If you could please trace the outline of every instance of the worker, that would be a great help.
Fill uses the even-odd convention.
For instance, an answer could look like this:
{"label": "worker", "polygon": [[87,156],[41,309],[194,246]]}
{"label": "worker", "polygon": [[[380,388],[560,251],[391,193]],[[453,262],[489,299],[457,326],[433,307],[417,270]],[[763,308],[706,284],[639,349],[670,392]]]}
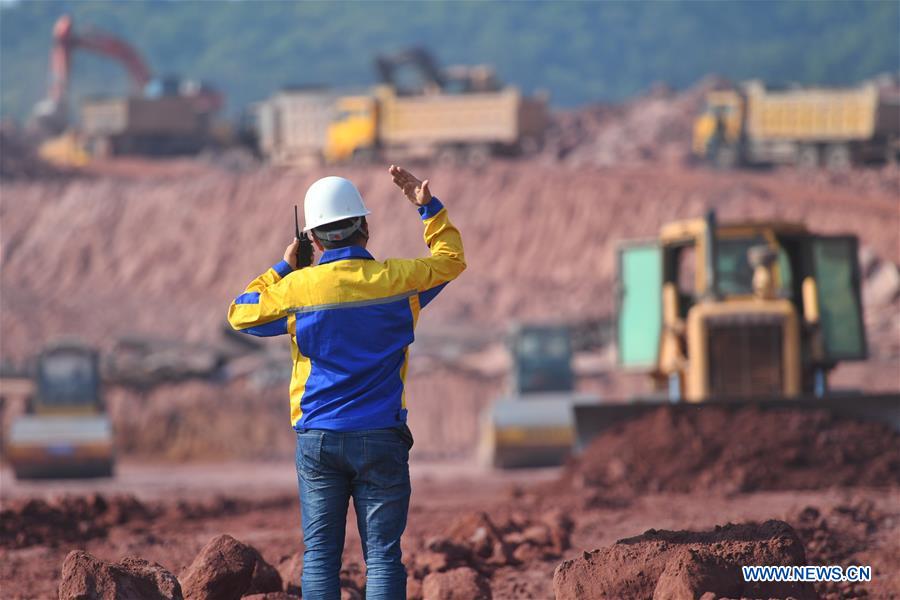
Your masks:
{"label": "worker", "polygon": [[461,239],[441,202],[431,194],[428,180],[421,181],[406,170],[392,165],[389,170],[394,182],[417,208],[424,224],[424,239],[431,253],[428,258],[375,260],[366,249],[370,234],[366,217],[369,213],[356,187],[347,179],[333,176],[318,180],[307,191],[304,202],[305,224],[317,251],[322,253],[317,266],[297,268],[297,238],[286,249],[282,260],[250,283],[229,307],[229,323],[237,330],[259,336],[290,335],[294,371],[290,387],[291,421],[297,435],[296,458],[305,548],[302,578],[302,597],[328,600],[340,598],[339,576],[349,498],[353,499],[367,573],[366,598],[406,598],[406,572],[401,560],[401,537],[406,525],[410,494],[408,455],[413,442],[407,421],[406,375],[412,334],[421,310],[466,267]]}

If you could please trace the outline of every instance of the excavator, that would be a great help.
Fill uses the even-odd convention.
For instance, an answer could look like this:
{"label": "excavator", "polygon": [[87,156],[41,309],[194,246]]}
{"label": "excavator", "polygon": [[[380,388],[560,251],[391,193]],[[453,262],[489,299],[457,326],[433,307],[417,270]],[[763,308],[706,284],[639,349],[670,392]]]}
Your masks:
{"label": "excavator", "polygon": [[5,440],[4,454],[18,479],[93,477],[108,477],[113,475],[114,459],[112,426],[103,401],[98,352],[74,340],[61,340],[44,348],[37,358],[35,367],[27,377],[3,377],[3,396],[16,392],[24,393],[25,413],[13,419]]}
{"label": "excavator", "polygon": [[[99,153],[156,153],[154,149],[194,149],[205,133],[209,117],[223,106],[222,94],[207,84],[172,77],[156,78],[137,50],[125,41],[109,33],[97,30],[75,33],[71,16],[63,15],[55,22],[50,58],[50,83],[46,97],[35,106],[30,123],[31,127],[48,139],[40,149],[41,156],[52,161],[78,165],[87,162],[88,156],[82,145]],[[73,58],[76,51],[87,51],[107,57],[121,64],[129,74],[132,90],[129,99],[89,100],[83,108],[81,136],[69,129],[68,95]]]}
{"label": "excavator", "polygon": [[[600,432],[665,405],[684,412],[715,406],[825,410],[840,416],[881,421],[900,432],[900,393],[872,394],[830,388],[828,376],[840,362],[866,359],[868,351],[861,303],[857,237],[850,235],[819,235],[799,223],[750,221],[721,224],[713,211],[704,217],[664,224],[656,240],[624,242],[618,252],[618,289],[616,331],[619,367],[649,375],[653,392],[618,403],[575,396],[567,328],[520,329],[513,338],[514,394],[489,407],[482,436],[483,455],[496,467],[559,464],[567,453],[583,450]],[[554,395],[530,393],[528,381],[550,382]],[[532,406],[529,397],[540,400]]]}

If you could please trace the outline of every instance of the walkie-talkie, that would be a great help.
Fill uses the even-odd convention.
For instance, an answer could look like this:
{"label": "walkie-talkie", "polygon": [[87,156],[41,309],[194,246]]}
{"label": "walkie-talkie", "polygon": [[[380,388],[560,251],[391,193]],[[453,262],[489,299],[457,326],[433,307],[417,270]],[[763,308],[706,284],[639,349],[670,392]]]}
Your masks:
{"label": "walkie-talkie", "polygon": [[299,224],[298,209],[296,204],[294,208],[295,216],[295,236],[300,242],[297,249],[297,262],[298,268],[303,268],[311,266],[313,257],[313,245],[306,233],[301,232]]}

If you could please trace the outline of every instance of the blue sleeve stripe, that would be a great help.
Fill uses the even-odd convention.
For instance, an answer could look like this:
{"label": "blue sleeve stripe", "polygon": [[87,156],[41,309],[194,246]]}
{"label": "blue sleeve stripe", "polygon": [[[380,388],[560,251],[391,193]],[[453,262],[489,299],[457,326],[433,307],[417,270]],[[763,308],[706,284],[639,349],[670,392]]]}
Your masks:
{"label": "blue sleeve stripe", "polygon": [[235,299],[235,304],[258,304],[259,302],[260,292],[248,292],[242,294]]}
{"label": "blue sleeve stripe", "polygon": [[429,219],[437,215],[444,207],[437,197],[432,197],[431,201],[427,204],[418,208],[418,211],[423,221]]}
{"label": "blue sleeve stripe", "polygon": [[285,260],[280,261],[272,267],[280,277],[284,277],[293,271],[292,267]]}
{"label": "blue sleeve stripe", "polygon": [[423,308],[435,298],[438,294],[449,282],[444,283],[429,289],[419,294],[419,300],[420,308]]}
{"label": "blue sleeve stripe", "polygon": [[239,330],[240,332],[260,337],[267,337],[281,335],[287,333],[287,316],[274,321],[261,325],[251,327]]}

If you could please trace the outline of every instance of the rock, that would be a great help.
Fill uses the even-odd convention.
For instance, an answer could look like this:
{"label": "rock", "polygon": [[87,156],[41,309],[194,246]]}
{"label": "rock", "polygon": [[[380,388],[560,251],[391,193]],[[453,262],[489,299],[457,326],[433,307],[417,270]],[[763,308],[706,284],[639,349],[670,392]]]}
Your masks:
{"label": "rock", "polygon": [[[521,544],[516,547],[513,553],[513,558],[519,563],[526,564],[532,561],[542,560],[546,554],[545,550],[538,546],[526,542]],[[558,559],[559,555],[553,555]]]}
{"label": "rock", "polygon": [[268,593],[281,592],[283,584],[282,579],[277,569],[265,561],[259,552],[254,548],[250,547],[256,554],[256,560],[250,585],[248,589],[243,593],[247,594]]}
{"label": "rock", "polygon": [[277,592],[260,593],[242,596],[241,600],[299,600],[301,596],[281,591]]}
{"label": "rock", "polygon": [[553,551],[559,556],[570,547],[570,539],[572,531],[574,528],[574,522],[568,514],[558,509],[554,509],[545,513],[541,516],[541,520],[549,529],[550,541],[550,545]]}
{"label": "rock", "polygon": [[461,516],[447,529],[446,534],[456,544],[469,547],[479,562],[497,566],[513,563],[512,550],[504,541],[502,534],[487,514],[482,511]]}
{"label": "rock", "polygon": [[423,600],[490,600],[492,596],[488,580],[472,568],[461,567],[449,571],[438,573],[432,573],[426,576],[422,584],[422,594]]}
{"label": "rock", "polygon": [[342,588],[357,592],[360,597],[364,597],[365,593],[366,579],[366,571],[364,566],[358,563],[345,563],[340,572],[340,584]]}
{"label": "rock", "polygon": [[422,581],[419,579],[412,576],[409,576],[407,580],[407,587],[406,592],[407,600],[423,600],[422,595],[423,592],[422,587]]}
{"label": "rock", "polygon": [[301,595],[302,585],[303,552],[297,552],[292,555],[288,556],[282,558],[277,568],[282,581],[284,591],[291,594]]}
{"label": "rock", "polygon": [[221,535],[214,538],[198,553],[193,562],[182,574],[180,578],[185,600],[238,600],[250,588],[258,560],[258,553],[254,548],[240,542],[228,535]]}
{"label": "rock", "polygon": [[811,600],[817,597],[811,583],[746,583],[739,572],[742,565],[803,565],[807,563],[803,545],[796,533],[787,523],[772,520],[761,524],[728,525],[703,532],[650,530],[640,536],[619,541],[613,545],[561,563],[554,572],[554,591],[557,598],[576,599],[594,599],[640,597],[662,600],[690,597],[695,598],[711,592],[718,598],[780,598],[793,597],[799,600]]}
{"label": "rock", "polygon": [[75,550],[68,554],[62,566],[62,575],[58,595],[60,600],[117,600],[121,598],[138,598],[142,600],[183,600],[182,590],[176,577],[160,565],[138,558],[128,557],[117,563],[103,561],[82,550]]}
{"label": "rock", "polygon": [[717,596],[738,597],[742,595],[742,581],[738,565],[730,564],[725,560],[708,552],[687,549],[677,552],[676,556],[669,560],[654,589],[653,600],[678,600],[682,598],[695,597],[697,592],[709,593],[712,589]]}
{"label": "rock", "polygon": [[477,562],[468,544],[463,544],[445,537],[435,536],[426,541],[424,550],[415,554],[411,570],[414,577],[423,578],[429,573],[446,571],[461,566],[470,566]]}

